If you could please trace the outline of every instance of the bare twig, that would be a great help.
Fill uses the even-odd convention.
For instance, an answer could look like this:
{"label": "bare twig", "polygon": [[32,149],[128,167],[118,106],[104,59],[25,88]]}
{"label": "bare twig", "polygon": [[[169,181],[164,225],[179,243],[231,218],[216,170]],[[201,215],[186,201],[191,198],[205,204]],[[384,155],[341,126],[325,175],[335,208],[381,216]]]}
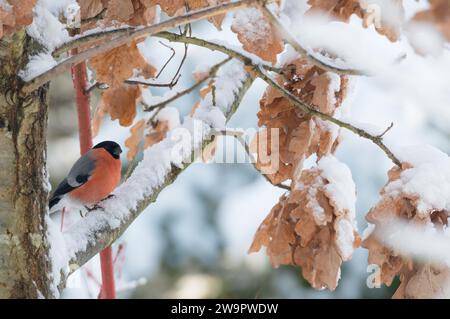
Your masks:
{"label": "bare twig", "polygon": [[160,44],[168,48],[172,51],[172,53],[168,60],[165,63],[158,73],[155,78],[157,79],[162,73],[167,66],[174,57],[176,53],[176,51],[171,47],[166,44],[165,44],[161,41],[159,41]]}
{"label": "bare twig", "polygon": [[391,123],[381,134],[377,135],[378,138],[382,138],[389,130],[391,130],[394,125],[394,124],[392,121]]}
{"label": "bare twig", "polygon": [[171,80],[171,82],[167,83],[155,83],[146,81],[131,79],[125,80],[124,83],[129,84],[141,85],[153,87],[167,87],[171,89],[175,86],[176,86],[181,76],[180,74],[178,77]]}
{"label": "bare twig", "polygon": [[367,73],[361,70],[342,68],[330,64],[322,61],[313,55],[308,52],[291,34],[280,22],[266,6],[260,5],[259,7],[264,15],[270,22],[279,32],[286,42],[291,45],[294,49],[304,57],[312,64],[325,70],[339,74],[356,75],[368,75]]}
{"label": "bare twig", "polygon": [[99,40],[109,39],[113,33],[118,36],[108,41],[105,41],[99,45],[88,49],[61,62],[49,70],[31,79],[23,85],[22,90],[25,93],[30,93],[49,81],[57,75],[69,70],[72,65],[75,65],[92,57],[128,43],[137,38],[157,33],[163,31],[188,23],[215,16],[240,9],[246,8],[264,0],[239,0],[234,2],[226,3],[191,12],[150,26],[115,30],[94,33],[84,37],[78,38],[66,44],[66,51],[73,48],[77,48],[88,41],[92,38]]}
{"label": "bare twig", "polygon": [[211,78],[214,77],[220,67],[231,60],[230,56],[222,61],[215,65],[211,67],[207,76],[193,84],[192,86],[182,91],[181,91],[170,98],[157,104],[151,105],[152,106],[146,105],[144,103],[144,111],[153,111],[153,110],[162,108],[170,103],[183,96],[192,92],[205,82],[206,80]]}
{"label": "bare twig", "polygon": [[365,131],[350,124],[337,119],[327,114],[321,112],[312,106],[300,100],[294,95],[281,86],[263,71],[268,69],[263,65],[254,64],[251,58],[243,54],[218,44],[194,37],[188,37],[167,32],[162,32],[155,35],[155,36],[167,39],[174,42],[184,42],[222,52],[243,62],[247,66],[252,68],[253,72],[268,84],[273,87],[293,104],[301,109],[306,113],[319,118],[323,120],[331,122],[339,126],[349,130],[363,138],[370,140],[380,148],[396,165],[401,166],[401,162],[385,144],[384,144],[382,136],[375,136]]}
{"label": "bare twig", "polygon": [[91,92],[92,91],[97,88],[103,90],[103,89],[107,89],[108,87],[108,85],[104,83],[97,82],[95,83],[86,89],[85,92],[87,94]]}

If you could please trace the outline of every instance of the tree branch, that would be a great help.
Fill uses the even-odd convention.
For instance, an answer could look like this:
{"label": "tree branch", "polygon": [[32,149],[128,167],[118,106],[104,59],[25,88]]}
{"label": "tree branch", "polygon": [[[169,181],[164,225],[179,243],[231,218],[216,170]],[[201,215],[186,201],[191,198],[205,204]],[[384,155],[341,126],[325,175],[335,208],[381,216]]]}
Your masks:
{"label": "tree branch", "polygon": [[396,165],[401,166],[401,162],[383,142],[383,136],[376,136],[371,134],[360,128],[356,127],[351,124],[335,118],[330,115],[321,112],[317,110],[312,106],[300,100],[280,85],[264,72],[265,66],[254,63],[250,57],[236,51],[228,48],[223,45],[218,44],[194,37],[187,37],[183,35],[179,35],[168,32],[162,32],[155,34],[155,36],[166,39],[173,42],[189,43],[195,45],[222,52],[232,57],[240,60],[254,71],[257,76],[276,89],[293,104],[301,109],[306,113],[319,118],[323,120],[331,122],[356,134],[363,138],[370,140],[380,148],[392,161]]}
{"label": "tree branch", "polygon": [[[172,164],[170,171],[165,175],[164,179],[139,201],[135,205],[128,202],[126,198],[121,198],[119,194],[101,203],[102,208],[90,211],[86,217],[77,224],[73,225],[64,235],[67,242],[78,242],[80,238],[87,242],[85,247],[80,247],[75,244],[75,251],[68,251],[69,256],[74,256],[69,262],[71,273],[84,264],[104,248],[111,245],[128,227],[139,215],[147,206],[155,201],[162,190],[174,182],[180,173],[191,164],[186,163],[184,167],[180,168]],[[229,120],[240,104],[245,94],[250,87],[253,81],[252,77],[247,74],[247,78],[242,83],[239,90],[235,96],[235,99],[226,115],[226,119]],[[111,218],[117,210],[109,205],[126,202],[127,208],[127,214],[118,220],[114,219],[118,224],[111,227]],[[207,145],[213,141],[214,136],[210,134],[203,142],[200,146],[192,150],[191,157],[200,153]],[[128,186],[126,181],[121,187],[127,190],[121,193],[134,192],[133,185]],[[61,282],[60,288],[64,286],[66,277]],[[138,173],[135,170],[131,177]],[[99,215],[104,216],[100,218]]]}
{"label": "tree branch", "polygon": [[133,39],[157,33],[163,31],[188,23],[215,16],[240,9],[246,8],[259,2],[266,2],[263,0],[239,0],[235,2],[222,4],[197,11],[193,11],[177,17],[169,19],[160,23],[149,26],[105,31],[99,33],[95,33],[80,37],[66,44],[63,49],[61,48],[57,50],[59,54],[70,49],[76,48],[93,40],[99,40],[108,39],[113,34],[118,36],[97,46],[88,49],[78,54],[65,59],[49,70],[37,76],[25,83],[21,90],[25,93],[30,93],[49,81],[55,76],[68,70],[73,66],[94,56],[131,42]]}
{"label": "tree branch", "polygon": [[324,62],[308,52],[291,34],[274,15],[267,7],[263,5],[259,5],[261,10],[264,15],[269,21],[278,31],[287,43],[291,45],[294,49],[296,51],[309,61],[312,64],[322,69],[339,74],[344,75],[369,75],[365,72],[360,70],[343,68]]}

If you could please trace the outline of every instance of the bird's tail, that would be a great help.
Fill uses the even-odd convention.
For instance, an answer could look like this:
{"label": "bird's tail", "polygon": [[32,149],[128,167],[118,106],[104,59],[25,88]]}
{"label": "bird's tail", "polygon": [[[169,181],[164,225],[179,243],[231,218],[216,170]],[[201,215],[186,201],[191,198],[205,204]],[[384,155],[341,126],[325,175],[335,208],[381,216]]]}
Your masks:
{"label": "bird's tail", "polygon": [[54,197],[50,198],[49,203],[49,207],[50,209],[55,205],[61,200],[61,197],[59,196],[52,196]]}

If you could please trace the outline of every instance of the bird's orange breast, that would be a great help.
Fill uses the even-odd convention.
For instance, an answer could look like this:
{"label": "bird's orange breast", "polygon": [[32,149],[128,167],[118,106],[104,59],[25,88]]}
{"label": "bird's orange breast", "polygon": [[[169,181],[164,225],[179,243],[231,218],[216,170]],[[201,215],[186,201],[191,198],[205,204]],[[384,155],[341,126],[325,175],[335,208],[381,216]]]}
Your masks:
{"label": "bird's orange breast", "polygon": [[97,203],[106,198],[116,188],[120,181],[121,175],[121,161],[112,157],[105,149],[96,149],[94,156],[96,163],[91,176],[87,182],[81,186],[70,192],[69,196],[73,199],[84,204],[92,205]]}

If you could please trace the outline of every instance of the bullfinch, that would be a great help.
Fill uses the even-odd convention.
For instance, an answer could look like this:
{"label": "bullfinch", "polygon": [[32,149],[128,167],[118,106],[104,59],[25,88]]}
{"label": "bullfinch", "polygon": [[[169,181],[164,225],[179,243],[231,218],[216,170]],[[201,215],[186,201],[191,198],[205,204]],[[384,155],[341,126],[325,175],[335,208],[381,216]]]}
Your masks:
{"label": "bullfinch", "polygon": [[119,183],[121,178],[121,164],[120,155],[122,151],[121,147],[116,143],[112,141],[105,141],[96,145],[77,160],[71,169],[68,175],[58,186],[49,201],[49,207],[50,209],[58,203],[63,197],[67,196],[73,201],[86,206],[91,206],[96,204],[109,196]]}

